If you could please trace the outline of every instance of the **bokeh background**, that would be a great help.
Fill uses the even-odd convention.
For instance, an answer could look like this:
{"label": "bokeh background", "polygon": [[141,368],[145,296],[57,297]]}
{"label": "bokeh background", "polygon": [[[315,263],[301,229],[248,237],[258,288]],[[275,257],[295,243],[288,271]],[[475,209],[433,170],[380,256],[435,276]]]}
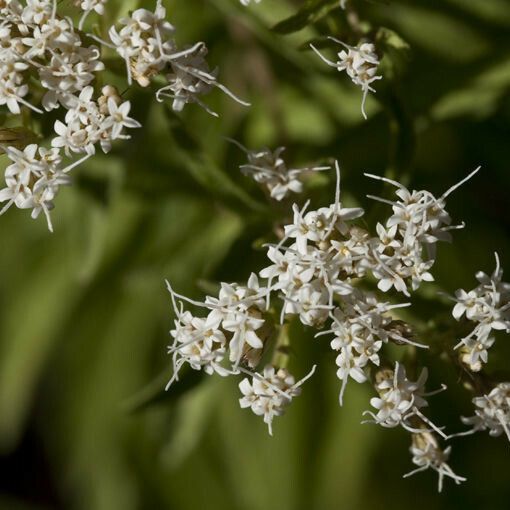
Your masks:
{"label": "bokeh background", "polygon": [[[378,34],[387,50],[383,65],[387,78],[367,102],[368,122],[360,114],[361,93],[346,76],[328,68],[302,46],[309,40],[332,33],[349,40],[344,14],[329,0],[267,0],[245,9],[237,0],[177,0],[164,2],[181,44],[204,39],[210,48],[209,61],[220,68],[220,80],[253,105],[246,110],[216,90],[205,100],[222,115],[217,120],[193,104],[177,117],[148,91],[135,87],[125,94],[133,102],[133,116],[144,124],[129,142],[117,144],[110,155],[97,155],[75,172],[75,186],[61,191],[53,216],[56,233],[49,235],[43,219],[32,221],[26,212],[11,210],[0,219],[0,504],[1,510],[252,510],[477,509],[506,510],[510,505],[509,443],[482,434],[453,442],[452,468],[470,480],[460,487],[446,480],[444,493],[436,493],[436,473],[428,472],[403,481],[401,475],[411,469],[408,434],[359,424],[372,392],[368,386],[349,384],[343,409],[338,407],[334,357],[324,342],[313,341],[311,332],[292,326],[291,370],[298,376],[318,362],[318,371],[283,417],[274,422],[274,437],[269,437],[262,420],[238,406],[237,380],[189,377],[165,395],[161,390],[172,371],[166,352],[173,317],[163,279],[168,278],[179,291],[200,298],[220,281],[242,281],[265,262],[261,242],[269,239],[275,222],[285,219],[288,209],[268,204],[262,193],[237,170],[243,155],[223,137],[234,137],[251,148],[285,146],[288,161],[296,165],[340,159],[344,201],[364,205],[372,222],[388,212],[365,199],[366,193],[386,193],[381,185],[363,177],[363,171],[397,176],[412,187],[440,193],[480,164],[483,170],[448,200],[453,219],[466,222],[466,229],[455,233],[454,244],[441,246],[435,272],[437,284],[426,285],[414,299],[413,320],[434,328],[449,308],[435,293],[473,287],[475,270],[493,270],[495,250],[509,266],[510,2],[506,0],[351,0],[366,29],[384,27]],[[431,400],[431,416],[450,430],[461,430],[459,415],[471,413],[470,396],[459,384],[457,370],[434,350],[420,359],[433,373],[430,388],[445,380],[450,391]],[[508,379],[509,339],[503,337],[491,353],[490,373]],[[307,184],[315,205],[331,203],[334,179],[323,174]],[[106,24],[140,5],[152,7],[152,2],[109,0]],[[456,343],[454,334],[443,328],[441,342],[448,348]],[[49,115],[38,128],[49,135],[53,119]],[[124,88],[122,75],[112,73],[106,78]],[[108,52],[105,57],[114,69],[118,61]]]}

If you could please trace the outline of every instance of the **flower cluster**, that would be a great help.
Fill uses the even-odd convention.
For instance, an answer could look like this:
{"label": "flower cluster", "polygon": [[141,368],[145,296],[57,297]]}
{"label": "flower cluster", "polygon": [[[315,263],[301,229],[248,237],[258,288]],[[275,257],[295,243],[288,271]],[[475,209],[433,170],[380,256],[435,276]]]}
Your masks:
{"label": "flower cluster", "polygon": [[[332,61],[327,58],[312,44],[309,45],[315,53],[328,65],[335,68],[339,71],[345,71],[351,79],[353,83],[360,87],[363,93],[361,106],[361,110],[364,118],[366,119],[365,104],[368,92],[375,92],[375,89],[370,85],[376,81],[382,79],[382,76],[377,74],[380,61],[373,43],[367,42],[361,42],[355,47],[348,45],[333,37],[327,38],[341,45],[345,48],[337,54],[338,58],[336,62]],[[340,6],[344,9],[344,3]]]}
{"label": "flower cluster", "polygon": [[[417,381],[408,380],[404,364],[389,361],[384,346],[390,342],[397,346],[428,347],[415,341],[412,327],[396,315],[398,309],[409,304],[393,304],[364,289],[359,283],[375,276],[380,291],[388,292],[392,287],[407,294],[429,279],[419,272],[427,249],[427,272],[433,264],[433,249],[436,242],[448,238],[451,220],[445,209],[445,198],[465,180],[451,188],[438,199],[426,191],[410,191],[394,181],[388,181],[397,187],[398,200],[390,203],[393,213],[384,225],[378,224],[376,237],[358,223],[364,212],[362,208],[343,208],[340,199],[340,169],[336,163],[337,183],[334,204],[308,211],[308,201],[303,207],[293,206],[293,221],[282,228],[282,237],[277,244],[268,245],[267,254],[270,264],[251,276],[246,286],[222,283],[218,297],[207,297],[204,302],[192,301],[177,294],[170,288],[176,317],[175,328],[171,333],[175,340],[168,351],[173,355],[174,375],[169,384],[177,378],[182,364],[187,363],[193,368],[223,375],[244,373],[250,376],[241,382],[241,407],[251,408],[254,413],[263,417],[271,432],[273,418],[280,415],[298,393],[297,389],[306,378],[297,384],[280,362],[282,357],[278,342],[294,315],[306,326],[321,330],[315,337],[332,336],[331,347],[336,353],[337,376],[341,380],[340,401],[342,405],[347,381],[351,378],[360,383],[371,380],[379,396],[370,400],[375,412],[367,411],[369,421],[387,428],[399,426],[413,435],[413,462],[422,470],[429,467],[439,472],[441,489],[443,476],[448,476],[459,482],[464,479],[455,475],[445,462],[450,449],[441,451],[435,436],[448,437],[422,412],[428,405],[426,398],[447,388],[443,385],[438,391],[425,392],[427,370],[423,369]],[[208,316],[199,319],[182,310],[182,300],[208,311]],[[398,284],[380,283],[398,274]],[[259,372],[261,361],[272,355],[271,361]]]}
{"label": "flower cluster", "polygon": [[[6,142],[2,149],[13,163],[5,171],[6,187],[0,193],[0,200],[7,203],[0,212],[4,212],[13,204],[22,209],[31,209],[33,219],[44,211],[50,232],[52,227],[49,211],[54,207],[53,201],[61,185],[70,183],[69,172],[95,152],[95,145],[100,144],[104,152],[110,151],[112,140],[130,138],[124,133],[124,128],[140,127],[139,123],[129,117],[130,101],[123,101],[114,87],[104,86],[97,102],[92,99],[94,92],[93,83],[98,72],[106,68],[100,60],[100,49],[94,45],[86,46],[83,39],[86,35],[75,29],[72,18],[58,15],[56,0],[27,0],[26,6],[16,0],[1,3],[2,21],[0,25],[0,105],[6,105],[11,114],[20,115],[22,106],[43,114],[41,109],[28,101],[27,97],[40,98],[41,106],[47,111],[63,108],[66,112],[64,122],[57,120],[55,124],[56,135],[51,141],[52,150],[30,144],[22,153],[16,146],[22,149],[26,144]],[[83,10],[80,28],[90,12],[103,13],[105,0],[83,0],[75,3]],[[62,166],[61,148],[69,158],[74,152],[86,155],[77,161]],[[34,84],[32,88],[28,86],[29,77]],[[21,137],[17,137],[15,142],[21,142]]]}
{"label": "flower cluster", "polygon": [[483,363],[487,363],[488,357],[488,350],[493,344],[495,340],[492,334],[492,330],[502,330],[510,333],[510,284],[502,281],[503,272],[497,254],[495,254],[496,260],[496,268],[490,276],[480,271],[476,275],[479,285],[474,289],[468,292],[462,289],[457,290],[454,298],[456,302],[452,312],[454,318],[459,321],[463,315],[469,321],[476,324],[473,330],[458,343],[456,348],[460,348],[461,361],[474,372],[480,371]]}
{"label": "flower cluster", "polygon": [[367,381],[369,377],[369,366],[379,367],[380,363],[379,353],[383,345],[391,341],[398,345],[409,344],[421,347],[426,347],[411,340],[412,333],[409,326],[403,322],[395,320],[389,315],[390,311],[409,304],[395,305],[379,302],[374,294],[355,289],[352,293],[344,297],[332,314],[332,329],[316,334],[319,336],[333,334],[334,338],[331,342],[331,348],[335,351],[340,351],[335,361],[338,367],[337,376],[342,382],[339,398],[340,406],[343,402],[343,396],[349,377],[359,383]]}
{"label": "flower cluster", "polygon": [[48,0],[27,0],[25,7],[16,0],[3,2],[0,35],[2,42],[0,53],[0,105],[5,104],[12,114],[19,114],[21,104],[39,113],[43,112],[24,98],[29,94],[28,78],[36,72],[38,76],[38,87],[45,92],[41,102],[45,110],[55,109],[71,95],[80,91],[94,80],[95,73],[104,70],[104,64],[99,60],[100,52],[97,47],[84,45],[81,35],[75,30],[72,19],[57,16],[56,1]]}
{"label": "flower cluster", "polygon": [[[253,273],[245,286],[223,283],[217,297],[207,297],[204,303],[197,303],[177,294],[167,281],[168,289],[171,295],[175,317],[174,328],[170,333],[174,340],[168,351],[172,356],[174,373],[167,385],[167,390],[178,377],[180,370],[185,363],[195,370],[202,370],[209,375],[215,373],[221,376],[235,375],[242,373],[249,375],[250,379],[243,379],[239,387],[244,396],[240,401],[241,407],[250,407],[255,414],[263,416],[271,435],[273,417],[281,415],[294,397],[300,395],[300,385],[313,374],[315,368],[303,379],[297,383],[286,368],[267,365],[261,374],[249,370],[259,364],[264,347],[272,331],[265,309],[265,297],[267,289],[260,287],[257,276]],[[183,310],[183,300],[209,311],[206,317],[196,317],[189,312]]]}
{"label": "flower cluster", "polygon": [[505,433],[510,442],[510,382],[503,382],[494,387],[488,394],[474,398],[473,403],[475,407],[475,415],[470,417],[462,417],[463,424],[471,425],[472,429],[466,432],[455,434],[451,437],[466,435],[481,431],[488,430],[490,435],[496,437]]}
{"label": "flower cluster", "polygon": [[412,443],[410,449],[412,457],[412,463],[419,467],[404,475],[404,479],[419,472],[424,471],[430,468],[436,471],[439,475],[438,482],[438,491],[441,492],[443,487],[443,480],[445,476],[453,479],[456,484],[459,484],[467,479],[455,474],[447,463],[451,450],[451,446],[445,449],[441,449],[434,435],[426,431],[421,431],[412,435]]}
{"label": "flower cluster", "polygon": [[158,76],[162,76],[167,83],[157,91],[156,98],[162,102],[166,96],[173,99],[172,107],[176,111],[181,111],[187,103],[197,103],[213,115],[217,115],[202,102],[200,97],[211,91],[214,87],[218,88],[242,105],[249,106],[249,104],[239,99],[228,89],[217,81],[217,70],[210,70],[206,60],[207,50],[205,43],[199,42],[181,50],[177,48],[174,38],[175,28],[166,19],[166,10],[158,0],[154,12],[141,8],[136,10],[129,16],[118,21],[122,28],[110,27],[109,36],[117,53],[125,60],[129,84],[134,80],[142,87],[147,87]]}
{"label": "flower cluster", "polygon": [[282,156],[285,149],[284,147],[280,147],[273,151],[266,148],[259,150],[249,150],[234,140],[230,140],[234,143],[246,153],[248,162],[240,166],[240,169],[243,174],[250,176],[266,190],[273,199],[280,201],[287,197],[290,192],[297,193],[301,193],[303,189],[303,178],[306,174],[314,171],[329,170],[330,166],[321,166],[306,168],[288,168]]}
{"label": "flower cluster", "polygon": [[303,382],[313,374],[315,368],[303,379],[296,384],[294,377],[290,374],[286,368],[279,368],[277,371],[274,366],[268,365],[264,369],[262,375],[254,374],[251,379],[247,378],[243,379],[239,384],[239,388],[244,396],[239,399],[241,408],[251,408],[254,414],[259,416],[263,416],[264,421],[268,426],[269,434],[272,435],[272,421],[275,416],[281,416],[294,397],[300,395],[301,391],[300,386]]}
{"label": "flower cluster", "polygon": [[[158,74],[167,81],[155,94],[158,100],[168,97],[173,98],[173,109],[180,112],[187,103],[197,103],[216,116],[199,98],[214,88],[218,88],[242,104],[247,105],[216,80],[217,70],[210,70],[205,59],[208,50],[202,41],[179,51],[173,38],[176,29],[166,20],[166,11],[159,0],[154,11],[139,9],[119,21],[120,29],[113,25],[108,32],[112,45],[95,35],[82,32],[86,18],[93,12],[102,15],[105,9],[106,0],[73,0],[74,6],[82,11],[77,30],[72,19],[58,14],[56,0],[28,0],[24,3],[17,0],[0,2],[0,106],[5,105],[11,114],[19,115],[23,106],[37,113],[63,108],[66,112],[64,119],[55,122],[56,135],[51,142],[52,147],[64,150],[65,154],[94,154],[98,144],[105,153],[109,151],[114,140],[129,138],[125,129],[141,126],[137,121],[129,117],[131,106],[129,101],[124,100],[114,87],[107,86],[95,97],[94,83],[97,73],[105,69],[99,46],[86,44],[87,39],[112,48],[125,60],[129,85],[134,80],[145,88]],[[14,173],[6,176],[7,188],[1,195],[7,205],[3,211],[13,204],[23,208],[32,208],[34,217],[43,209],[50,225],[48,211],[53,205],[52,201],[62,180],[54,178],[54,172],[42,172],[36,164],[30,171],[32,179],[26,182],[20,178],[16,184],[12,181]],[[35,198],[27,200],[28,189]]]}
{"label": "flower cluster", "polygon": [[[413,382],[407,379],[405,367],[397,362],[394,370],[387,369],[379,371],[376,375],[376,382],[375,387],[379,395],[371,399],[370,404],[377,410],[375,414],[369,410],[364,413],[371,417],[373,422],[387,428],[392,428],[400,426],[412,432],[417,430],[411,426],[411,421],[414,417],[418,417],[427,424],[431,425],[434,430],[445,437],[441,430],[436,427],[421,413],[420,409],[429,405],[424,397],[429,396],[438,392],[425,393],[425,383],[428,376],[427,369],[423,369],[417,381]],[[437,391],[444,391],[444,387]]]}
{"label": "flower cluster", "polygon": [[74,153],[85,153],[91,155],[95,154],[95,145],[99,144],[104,152],[110,152],[112,141],[118,139],[128,139],[128,135],[123,134],[124,128],[134,128],[141,127],[140,123],[128,116],[130,109],[130,102],[122,100],[116,88],[111,86],[103,87],[102,94],[97,101],[93,100],[94,89],[89,85],[83,89],[78,97],[70,96],[66,104],[68,109],[65,118],[65,122],[56,121],[55,130],[58,136],[52,140],[52,145],[64,149],[67,155]]}
{"label": "flower cluster", "polygon": [[8,157],[13,162],[5,169],[5,179],[6,187],[0,190],[0,202],[6,202],[0,213],[3,214],[12,204],[21,209],[32,209],[31,217],[35,219],[43,212],[47,220],[49,230],[53,231],[50,215],[50,211],[54,206],[53,201],[61,185],[70,185],[70,178],[68,174],[81,160],[67,166],[63,167],[59,149],[46,149],[35,144],[30,144],[22,151],[12,147],[6,147],[5,151]]}
{"label": "flower cluster", "polygon": [[366,176],[389,183],[396,187],[397,200],[391,201],[371,196],[369,197],[392,206],[393,213],[384,225],[377,224],[377,237],[371,241],[371,254],[374,260],[371,266],[372,273],[378,280],[378,288],[385,292],[393,287],[408,296],[410,286],[413,291],[418,289],[422,281],[433,281],[433,277],[429,271],[434,263],[437,241],[450,241],[449,230],[463,228],[464,225],[451,225],[451,218],[445,209],[446,199],[455,189],[479,171],[479,167],[463,180],[450,188],[438,198],[426,190],[410,191],[396,181],[368,174]]}

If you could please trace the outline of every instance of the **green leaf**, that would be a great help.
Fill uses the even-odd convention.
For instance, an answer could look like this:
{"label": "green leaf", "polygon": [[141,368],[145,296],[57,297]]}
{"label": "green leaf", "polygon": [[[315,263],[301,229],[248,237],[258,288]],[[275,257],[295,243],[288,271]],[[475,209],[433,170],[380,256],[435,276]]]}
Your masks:
{"label": "green leaf", "polygon": [[311,0],[306,2],[304,6],[295,14],[276,24],[272,29],[275,32],[281,34],[290,34],[301,30],[314,23],[319,21],[334,10],[340,10],[338,3],[338,0]]}

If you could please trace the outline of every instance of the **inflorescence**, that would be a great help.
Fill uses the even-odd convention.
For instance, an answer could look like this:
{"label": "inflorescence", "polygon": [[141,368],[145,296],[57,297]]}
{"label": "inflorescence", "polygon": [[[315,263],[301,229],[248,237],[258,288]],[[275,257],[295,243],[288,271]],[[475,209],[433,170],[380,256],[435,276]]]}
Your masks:
{"label": "inflorescence", "polygon": [[[438,242],[451,240],[451,232],[464,226],[453,224],[445,204],[451,193],[475,174],[478,169],[437,197],[426,190],[409,190],[398,181],[370,174],[364,175],[394,187],[394,199],[368,196],[390,208],[388,218],[369,229],[361,207],[344,207],[341,202],[339,164],[334,163],[337,177],[334,203],[312,210],[309,203],[292,205],[292,219],[278,230],[280,237],[266,246],[268,263],[243,284],[222,282],[217,294],[198,302],[181,295],[167,282],[175,317],[168,352],[172,357],[173,374],[166,389],[178,380],[183,366],[224,377],[241,376],[239,405],[262,417],[272,435],[273,418],[282,415],[317,368],[315,364],[298,382],[287,366],[290,322],[298,322],[314,330],[316,339],[328,338],[339,381],[339,402],[342,406],[349,381],[370,384],[375,392],[363,422],[406,431],[411,437],[412,463],[417,467],[406,476],[431,468],[438,473],[440,491],[446,476],[458,484],[466,479],[455,474],[448,464],[451,447],[441,447],[441,441],[486,430],[491,436],[510,435],[510,382],[490,383],[473,398],[474,415],[461,419],[470,429],[449,435],[426,415],[429,397],[447,389],[444,384],[432,391],[426,390],[427,368],[418,374],[390,356],[389,343],[398,348],[426,349],[430,346],[417,340],[413,326],[402,319],[400,310],[411,303],[394,301],[395,295],[409,298],[425,282],[432,282]],[[168,20],[161,0],[157,0],[154,10],[139,8],[119,20],[102,36],[85,31],[88,17],[104,15],[106,0],[72,0],[78,22],[59,13],[56,0],[0,0],[0,104],[16,119],[51,111],[61,112],[48,147],[36,142],[24,127],[0,129],[0,151],[10,160],[5,172],[5,187],[0,190],[1,215],[12,206],[30,210],[33,218],[43,214],[52,232],[51,212],[60,187],[72,184],[70,172],[98,151],[109,152],[116,141],[130,139],[129,131],[142,125],[131,116],[131,102],[123,97],[134,83],[143,88],[154,86],[156,101],[171,100],[171,108],[178,113],[193,102],[217,117],[202,98],[216,87],[241,105],[250,106],[218,81],[218,70],[209,68],[206,43],[200,41],[179,47],[174,39],[176,29]],[[457,361],[473,378],[482,370],[498,331],[510,333],[510,284],[504,282],[498,255],[493,274],[477,273],[478,287],[455,292],[453,317],[471,330],[456,344]],[[251,150],[231,139],[247,155],[239,170],[259,184],[270,199],[281,202],[304,191],[307,178],[315,172],[330,170],[331,166],[288,167],[283,157],[284,148]],[[331,36],[327,39],[343,47],[333,62],[310,43],[311,49],[328,65],[347,74],[362,91],[361,112],[366,119],[365,101],[375,82],[381,79],[381,50],[365,38],[352,47]],[[104,53],[109,51],[124,65],[128,88],[123,92],[97,78],[105,70]],[[203,312],[196,315],[185,308],[185,304]]]}
{"label": "inflorescence", "polygon": [[[120,29],[113,25],[108,32],[109,42],[83,30],[88,15],[104,13],[106,0],[74,0],[74,5],[81,14],[77,27],[72,18],[59,15],[56,0],[2,0],[0,6],[0,106],[5,105],[12,116],[21,116],[23,107],[40,116],[46,111],[64,109],[63,118],[54,123],[55,136],[50,142],[51,150],[32,143],[18,148],[15,144],[1,144],[0,148],[12,162],[5,171],[5,188],[0,191],[0,202],[5,202],[0,215],[13,205],[22,209],[31,209],[33,219],[43,212],[47,220],[49,231],[53,230],[50,213],[60,186],[71,184],[70,171],[94,154],[98,145],[104,153],[110,151],[113,141],[130,139],[126,131],[141,126],[139,122],[129,116],[131,105],[113,85],[106,85],[97,90],[96,77],[106,69],[101,57],[105,47],[114,50],[125,60],[128,85],[135,81],[144,88],[159,77],[166,82],[155,92],[158,102],[170,96],[173,109],[180,112],[187,103],[197,103],[216,116],[199,98],[217,87],[242,105],[248,105],[216,80],[217,70],[210,70],[205,59],[207,52],[206,43],[200,42],[179,50],[173,38],[175,28],[166,19],[166,11],[159,0],[154,11],[138,9],[119,21]],[[73,158],[75,154],[84,155],[77,160],[62,163],[64,158]],[[15,140],[21,143],[22,131]]]}
{"label": "inflorescence", "polygon": [[[272,435],[273,417],[280,416],[295,397],[299,395],[302,383],[316,370],[314,365],[309,374],[296,384],[286,365],[288,360],[280,348],[280,339],[287,335],[289,323],[296,317],[304,325],[318,330],[315,336],[329,338],[331,348],[336,357],[337,375],[340,382],[339,402],[342,406],[348,380],[372,384],[377,395],[369,401],[373,409],[365,412],[365,423],[373,423],[386,428],[400,427],[411,435],[412,461],[417,467],[405,476],[430,468],[439,474],[439,491],[446,476],[459,483],[465,479],[455,474],[447,463],[451,447],[442,448],[439,441],[451,438],[425,414],[429,397],[447,389],[445,385],[430,391],[426,389],[427,369],[423,369],[416,380],[408,377],[404,364],[391,360],[384,346],[388,344],[428,349],[428,345],[416,341],[412,325],[399,318],[398,310],[411,303],[395,303],[382,297],[392,291],[408,297],[423,283],[431,281],[437,242],[451,240],[451,231],[464,226],[452,224],[445,202],[452,192],[476,173],[477,169],[438,197],[425,190],[411,191],[396,181],[368,174],[369,178],[380,180],[394,187],[396,198],[392,200],[370,197],[391,206],[392,213],[385,222],[377,223],[373,234],[360,222],[364,209],[343,207],[340,198],[340,169],[336,162],[337,186],[334,204],[311,211],[307,201],[303,207],[293,205],[293,221],[284,226],[281,238],[277,243],[267,245],[268,266],[251,275],[246,285],[222,283],[218,296],[207,296],[203,302],[191,300],[179,294],[168,284],[176,317],[172,344],[169,348],[173,361],[174,374],[168,386],[178,379],[180,370],[186,363],[193,369],[223,376],[245,375],[239,386],[241,392],[240,405],[263,417]],[[508,432],[510,399],[507,385],[501,385],[486,396],[475,398],[476,416],[462,420],[474,428],[467,433],[488,429],[493,436]],[[499,264],[494,276],[478,275],[483,287],[478,293],[481,308],[488,299],[492,309],[507,310],[504,303],[506,284],[502,284]],[[280,148],[275,155],[269,151],[247,152],[248,156],[262,161],[249,167],[263,168],[284,165],[279,160]],[[196,316],[184,309],[184,302],[207,312],[204,316]],[[371,280],[376,282],[377,292],[366,290]],[[457,304],[455,315],[459,316],[465,311]],[[495,328],[495,315],[491,315],[491,323]]]}

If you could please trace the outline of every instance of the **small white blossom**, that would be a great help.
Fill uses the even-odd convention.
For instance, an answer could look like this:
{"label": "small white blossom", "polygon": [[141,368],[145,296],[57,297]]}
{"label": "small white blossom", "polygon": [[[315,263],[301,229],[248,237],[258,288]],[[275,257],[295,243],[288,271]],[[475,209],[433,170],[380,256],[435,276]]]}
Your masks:
{"label": "small white blossom", "polygon": [[392,288],[409,296],[409,286],[413,291],[418,289],[423,281],[427,282],[434,281],[430,271],[435,261],[435,247],[437,242],[450,240],[450,230],[461,228],[465,225],[451,225],[451,218],[445,209],[447,197],[462,184],[472,177],[480,169],[478,168],[461,181],[450,188],[438,198],[424,190],[412,192],[396,181],[370,174],[364,174],[369,177],[389,183],[396,187],[397,200],[392,201],[368,195],[369,197],[392,206],[393,213],[387,220],[385,225],[377,224],[377,236],[370,240],[370,254],[367,263],[378,282],[378,288],[385,293]]}
{"label": "small white blossom", "polygon": [[473,371],[479,371],[484,363],[488,362],[488,350],[493,344],[495,340],[491,335],[493,330],[510,332],[510,284],[502,281],[503,271],[497,254],[495,254],[496,260],[496,268],[490,277],[481,271],[476,274],[479,284],[476,288],[468,292],[461,289],[457,290],[454,299],[456,303],[452,312],[453,317],[459,321],[464,315],[468,321],[476,324],[473,330],[457,344],[456,348],[460,348],[461,360]]}
{"label": "small white blossom", "polygon": [[392,309],[408,305],[393,305],[378,302],[375,295],[355,289],[352,293],[343,297],[341,304],[332,314],[333,323],[331,329],[317,334],[316,336],[333,334],[334,338],[331,342],[331,348],[339,353],[336,359],[336,363],[338,367],[337,377],[343,382],[339,396],[339,404],[343,405],[343,396],[349,377],[360,383],[366,382],[368,375],[367,370],[370,364],[378,367],[380,363],[379,352],[383,344],[391,340],[401,343],[406,343],[422,347],[426,347],[415,343],[399,334],[393,320],[388,314]]}
{"label": "small white blossom", "polygon": [[379,372],[376,387],[379,397],[375,397],[370,400],[370,404],[377,410],[375,414],[369,410],[364,413],[372,417],[372,422],[388,428],[400,426],[412,432],[417,432],[410,423],[411,418],[416,417],[444,437],[444,433],[425,417],[419,409],[429,406],[425,398],[445,389],[445,386],[435,392],[425,393],[425,383],[428,375],[427,368],[422,369],[418,380],[414,382],[407,379],[405,367],[397,362],[394,370],[386,370]]}
{"label": "small white blossom", "polygon": [[6,147],[5,151],[8,157],[13,162],[5,169],[5,179],[6,187],[0,190],[0,202],[6,202],[5,206],[0,210],[0,214],[4,213],[12,204],[21,209],[32,209],[31,217],[35,219],[43,212],[47,220],[48,230],[53,231],[50,213],[54,206],[53,201],[58,192],[60,185],[70,185],[69,172],[86,158],[80,160],[65,167],[62,166],[62,159],[57,149],[45,149],[35,144],[31,144],[21,151],[13,147]]}
{"label": "small white blossom", "polygon": [[315,171],[328,170],[330,166],[305,168],[297,169],[289,169],[281,156],[285,148],[281,146],[274,151],[267,149],[263,149],[256,151],[247,149],[236,141],[230,140],[234,143],[246,153],[248,162],[240,166],[242,173],[250,176],[267,190],[272,198],[278,201],[283,200],[290,192],[297,193],[301,193],[303,189],[302,179],[304,174]]}
{"label": "small white blossom", "polygon": [[376,74],[380,63],[374,44],[367,42],[362,42],[356,47],[349,46],[342,42],[332,37],[327,38],[345,47],[346,48],[338,53],[338,60],[334,62],[324,57],[320,51],[311,44],[309,45],[313,50],[324,62],[340,71],[345,71],[354,83],[361,87],[363,93],[361,109],[364,118],[367,118],[365,111],[365,103],[368,92],[375,92],[371,84],[376,81],[382,79],[382,76]]}
{"label": "small white blossom", "polygon": [[510,383],[504,382],[499,384],[487,394],[473,399],[473,403],[475,407],[475,415],[471,417],[462,417],[463,423],[472,426],[471,430],[454,435],[451,437],[465,435],[480,431],[488,430],[491,436],[496,437],[505,433],[510,442]]}
{"label": "small white blossom", "polygon": [[[89,86],[83,89],[78,97],[70,96],[67,99],[68,110],[64,121],[55,121],[55,132],[59,135],[52,140],[52,146],[65,149],[66,154],[75,153],[85,153],[91,155],[95,153],[95,145],[99,144],[104,152],[109,152],[113,139],[129,139],[128,135],[123,134],[124,128],[135,128],[141,126],[137,121],[129,117],[130,105],[129,101],[122,102],[119,95],[100,97],[97,102],[92,99],[93,88]],[[110,86],[103,89],[110,93]],[[108,108],[103,108],[105,103]]]}
{"label": "small white blossom", "polygon": [[412,443],[410,450],[412,457],[412,463],[419,467],[404,475],[404,479],[419,472],[424,471],[430,468],[436,471],[439,475],[438,484],[438,492],[442,492],[443,482],[443,478],[446,476],[453,479],[457,485],[466,480],[466,478],[456,475],[447,463],[451,451],[451,447],[442,450],[439,445],[435,437],[429,432],[425,431],[423,432],[412,434]]}
{"label": "small white blossom", "polygon": [[300,387],[307,379],[313,375],[315,368],[304,378],[296,383],[294,377],[284,368],[277,369],[271,365],[267,365],[264,369],[263,374],[253,374],[251,380],[247,378],[243,379],[239,385],[243,397],[239,399],[241,408],[250,408],[257,416],[263,416],[264,421],[268,426],[269,434],[272,435],[272,422],[275,416],[281,416],[294,397],[300,395],[301,391]]}
{"label": "small white blossom", "polygon": [[104,15],[104,7],[107,1],[108,0],[74,0],[75,5],[79,6],[84,12],[79,22],[78,26],[80,30],[82,29],[86,19],[91,12],[95,12],[100,15]]}
{"label": "small white blossom", "polygon": [[156,94],[157,101],[163,101],[163,98],[168,97],[173,99],[172,108],[176,111],[181,111],[186,104],[197,103],[209,113],[214,116],[219,116],[203,103],[200,97],[207,94],[215,87],[221,90],[237,102],[245,106],[250,106],[250,104],[240,99],[236,96],[227,88],[217,81],[218,69],[211,70],[205,58],[208,52],[207,48],[204,43],[199,43],[191,47],[187,48],[179,54],[176,54],[169,60],[170,66],[169,72],[165,76],[167,84],[159,89]]}
{"label": "small white blossom", "polygon": [[195,370],[203,370],[208,374],[217,373],[223,376],[230,374],[229,370],[223,366],[227,348],[225,335],[220,326],[221,320],[211,313],[205,318],[194,317],[189,311],[183,311],[182,303],[178,304],[176,300],[176,296],[169,284],[166,284],[171,295],[173,308],[176,318],[174,322],[175,327],[170,333],[174,340],[168,351],[172,356],[174,373],[171,379],[168,383],[166,389],[177,379],[182,366],[186,363]]}

